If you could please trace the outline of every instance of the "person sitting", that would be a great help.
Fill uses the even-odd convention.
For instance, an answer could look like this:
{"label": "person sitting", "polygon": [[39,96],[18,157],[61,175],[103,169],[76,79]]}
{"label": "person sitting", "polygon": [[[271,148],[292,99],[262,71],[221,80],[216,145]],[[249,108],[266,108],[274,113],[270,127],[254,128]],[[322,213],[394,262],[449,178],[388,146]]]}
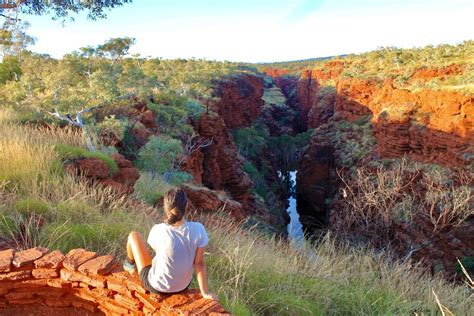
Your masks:
{"label": "person sitting", "polygon": [[155,294],[167,293],[166,294],[182,292],[188,288],[191,282],[194,268],[202,296],[207,299],[218,300],[216,295],[208,291],[204,254],[205,248],[208,243],[208,237],[204,226],[198,222],[186,221],[185,217],[187,198],[183,190],[174,188],[166,192],[164,196],[164,210],[166,218],[164,223],[155,224],[150,231],[147,241],[155,253],[153,259],[148,251],[143,236],[138,232],[134,231],[129,234],[127,242],[127,258],[124,264],[124,269],[132,274],[137,270],[144,288]]}

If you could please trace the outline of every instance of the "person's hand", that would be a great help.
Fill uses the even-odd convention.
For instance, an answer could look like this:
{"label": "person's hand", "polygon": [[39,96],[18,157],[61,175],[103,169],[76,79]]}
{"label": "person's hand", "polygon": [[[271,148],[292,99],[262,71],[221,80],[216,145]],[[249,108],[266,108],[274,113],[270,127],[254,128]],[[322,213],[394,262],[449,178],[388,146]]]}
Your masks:
{"label": "person's hand", "polygon": [[211,299],[212,300],[217,301],[219,300],[217,295],[214,294],[209,292],[210,293],[202,294],[203,298],[207,299]]}

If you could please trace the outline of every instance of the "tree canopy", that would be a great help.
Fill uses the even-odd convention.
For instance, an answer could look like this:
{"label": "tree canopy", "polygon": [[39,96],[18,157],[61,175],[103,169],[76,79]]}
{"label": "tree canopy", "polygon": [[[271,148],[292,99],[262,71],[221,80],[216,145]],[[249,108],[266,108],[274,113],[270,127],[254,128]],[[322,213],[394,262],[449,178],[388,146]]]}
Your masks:
{"label": "tree canopy", "polygon": [[[20,0],[16,2],[19,3],[19,10],[24,13],[37,15],[52,14],[54,18],[58,18],[63,19],[69,16],[70,13],[78,13],[82,11],[87,11],[89,19],[105,18],[106,16],[105,10],[121,6],[126,3],[131,3],[133,0],[88,0],[84,1],[78,0],[47,0],[49,1],[41,0]],[[0,13],[2,13],[1,8]]]}

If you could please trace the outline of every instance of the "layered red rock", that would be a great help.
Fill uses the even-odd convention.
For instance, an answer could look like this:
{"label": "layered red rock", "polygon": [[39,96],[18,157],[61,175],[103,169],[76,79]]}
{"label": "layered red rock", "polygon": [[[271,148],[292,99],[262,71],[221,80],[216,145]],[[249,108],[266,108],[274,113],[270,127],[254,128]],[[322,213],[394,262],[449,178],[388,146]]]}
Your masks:
{"label": "layered red rock", "polygon": [[196,209],[202,212],[209,211],[218,211],[220,210],[231,214],[234,219],[241,220],[245,219],[245,214],[242,205],[238,202],[228,198],[224,195],[226,194],[222,192],[220,197],[219,193],[204,187],[198,187],[190,185],[183,185],[182,188],[186,193],[187,196],[190,203],[190,209]]}
{"label": "layered red rock", "polygon": [[62,267],[62,264],[65,258],[65,256],[58,250],[56,250],[49,253],[38,259],[34,262],[36,268],[58,268]]}
{"label": "layered red rock", "polygon": [[431,68],[425,67],[417,69],[411,76],[410,79],[411,81],[418,80],[427,81],[436,78],[443,80],[450,76],[460,75],[464,74],[465,68],[466,67],[462,65],[452,64],[446,67],[436,68]]}
{"label": "layered red rock", "polygon": [[14,253],[13,249],[8,249],[6,250],[0,251],[0,272],[9,272],[11,269],[11,264],[13,259]]}
{"label": "layered red rock", "polygon": [[12,262],[13,266],[18,268],[31,264],[36,260],[40,258],[46,253],[49,251],[45,248],[41,247],[37,247],[26,250],[15,252]]}
{"label": "layered red rock", "polygon": [[306,70],[302,72],[302,73],[297,85],[298,105],[298,111],[300,115],[300,123],[303,129],[306,129],[308,126],[308,114],[312,107],[315,102],[316,96],[318,91],[320,87],[318,81],[314,79],[311,70]]}
{"label": "layered red rock", "polygon": [[219,100],[210,106],[224,121],[228,128],[239,128],[251,126],[255,118],[259,116],[263,108],[264,102],[262,98],[264,90],[263,87],[263,78],[259,76],[247,74],[240,74],[220,80],[215,87],[215,95]]}
{"label": "layered red rock", "polygon": [[[344,146],[331,141],[335,131],[334,127],[345,123],[357,127],[365,119],[372,117],[372,132],[376,140],[376,145],[367,152],[367,161],[359,161],[358,166],[366,165],[371,158],[379,159],[386,157],[390,158],[407,156],[411,159],[425,162],[441,164],[450,168],[463,168],[472,165],[474,154],[474,96],[457,92],[425,89],[412,91],[395,87],[391,79],[383,81],[375,78],[349,78],[341,79],[335,72],[331,75],[313,70],[302,75],[306,88],[310,82],[316,91],[310,89],[303,101],[303,106],[308,102],[312,105],[308,113],[308,125],[317,129],[313,136],[300,164],[298,176],[298,192],[310,205],[314,211],[325,208],[324,200],[335,195],[338,179],[334,169],[344,172],[344,166],[337,163],[341,149],[334,146]],[[416,245],[422,245],[421,249],[416,249],[411,258],[422,262],[429,267],[447,272],[450,278],[454,273],[456,258],[472,256],[472,221],[468,221],[460,227],[433,234],[433,224],[421,218],[416,218],[416,224],[395,223],[389,230],[395,240],[392,245],[402,257],[413,250]],[[334,95],[324,101],[328,103],[328,107],[321,106],[320,95],[320,87],[312,80],[319,80],[332,79],[337,83]],[[419,71],[413,78],[417,79],[426,78],[443,73],[445,77],[456,74],[457,70],[453,67],[442,70],[430,71]],[[337,203],[342,201],[333,201],[331,214],[336,215],[340,208]],[[335,162],[333,166],[327,163],[328,153],[332,151]],[[356,142],[362,140],[347,131],[347,138]],[[329,227],[337,227],[333,221],[338,216],[333,216]],[[325,118],[331,110],[335,113],[329,116],[329,121]],[[348,171],[346,179],[351,178]],[[365,236],[369,239],[377,237]],[[424,193],[418,192],[417,196]]]}
{"label": "layered red rock", "polygon": [[81,265],[78,269],[81,272],[85,274],[97,274],[102,275],[108,273],[113,267],[115,263],[113,257],[109,255],[107,255],[103,256],[97,257],[88,261]]}
{"label": "layered red rock", "polygon": [[76,271],[79,267],[82,264],[96,257],[98,255],[94,252],[91,252],[81,248],[77,249],[74,249],[69,252],[68,253],[65,258],[63,262],[63,266],[68,269],[71,270]]}
{"label": "layered red rock", "polygon": [[98,158],[80,158],[69,161],[65,165],[65,169],[72,174],[90,179],[99,183],[107,187],[111,187],[116,192],[120,194],[126,194],[133,193],[134,189],[134,186],[140,175],[139,171],[134,167],[132,163],[120,154],[116,153],[111,156],[117,164],[118,170],[113,173],[104,161]]}
{"label": "layered red rock", "polygon": [[380,153],[387,157],[397,157],[408,155],[425,162],[438,163],[451,167],[468,165],[472,162],[474,141],[474,97],[455,92],[427,90],[413,92],[403,89],[396,89],[389,80],[383,84],[370,80],[346,80],[338,83],[337,90],[338,94],[335,105],[336,111],[348,120],[354,120],[368,114],[373,115],[374,131]]}
{"label": "layered red rock", "polygon": [[[191,163],[186,163],[187,169],[184,169],[192,174],[203,172],[201,176],[203,185],[212,190],[220,190],[228,192],[230,198],[237,201],[242,205],[245,215],[255,212],[254,205],[254,197],[251,192],[252,182],[242,169],[242,161],[239,157],[237,152],[236,147],[224,121],[220,116],[212,113],[207,114],[203,113],[198,119],[192,122],[195,130],[200,137],[211,142],[208,146],[199,149],[202,153],[202,160],[200,159]],[[201,165],[196,163],[202,161]]]}
{"label": "layered red rock", "polygon": [[[33,314],[40,315],[113,315],[121,314],[145,315],[230,315],[216,302],[207,299],[203,299],[198,290],[192,289],[171,295],[167,294],[157,295],[150,293],[143,288],[137,274],[130,275],[116,265],[112,270],[108,268],[110,263],[114,261],[111,256],[103,256],[88,260],[80,264],[76,271],[58,267],[59,263],[64,256],[56,251],[51,254],[46,254],[35,261],[41,266],[55,266],[59,268],[37,268],[32,270],[16,270],[25,268],[12,266],[14,250],[0,251],[0,260],[6,266],[11,266],[13,271],[5,272],[0,272],[0,314],[17,315]],[[38,250],[34,248],[19,253],[21,257],[36,257]],[[84,249],[71,250],[70,257],[74,254],[87,253]]]}

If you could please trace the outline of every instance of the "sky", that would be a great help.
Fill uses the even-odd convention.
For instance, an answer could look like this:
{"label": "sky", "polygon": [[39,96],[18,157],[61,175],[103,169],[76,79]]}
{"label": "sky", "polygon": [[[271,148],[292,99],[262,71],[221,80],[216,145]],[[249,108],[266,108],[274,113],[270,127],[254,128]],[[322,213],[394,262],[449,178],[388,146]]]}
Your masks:
{"label": "sky", "polygon": [[224,60],[246,62],[267,62],[295,60],[369,51],[382,46],[392,46],[407,48],[445,43],[454,44],[474,38],[474,1],[470,0],[322,0],[135,0],[131,3],[109,11],[106,19],[96,21],[88,20],[85,13],[75,16],[75,21],[67,22],[63,25],[58,21],[53,21],[50,16],[23,16],[32,24],[29,33],[38,39],[31,49],[36,52],[49,54],[57,59],[81,47],[98,45],[110,38],[127,36],[136,38],[136,43],[130,51],[145,56],[168,58],[204,58],[210,60]]}

